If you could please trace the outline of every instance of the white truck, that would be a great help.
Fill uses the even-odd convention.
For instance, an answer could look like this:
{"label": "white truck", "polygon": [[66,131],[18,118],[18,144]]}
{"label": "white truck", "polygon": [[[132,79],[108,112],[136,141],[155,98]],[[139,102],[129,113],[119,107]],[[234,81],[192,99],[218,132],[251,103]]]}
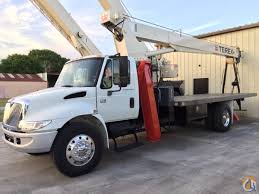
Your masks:
{"label": "white truck", "polygon": [[[116,48],[121,53],[113,56],[86,56],[66,63],[56,83],[55,87],[10,99],[5,107],[2,129],[4,142],[19,151],[32,154],[51,152],[53,156],[54,162],[59,170],[67,176],[78,176],[89,172],[95,168],[100,161],[105,148],[109,148],[109,138],[114,140],[116,150],[120,151],[127,147],[118,147],[116,138],[124,135],[133,134],[137,140],[132,147],[139,145],[136,133],[145,129],[147,133],[147,138],[151,141],[160,141],[160,128],[177,124],[182,124],[189,121],[199,119],[207,119],[209,127],[214,130],[224,132],[229,130],[233,122],[233,101],[253,96],[257,94],[210,94],[185,96],[177,92],[177,88],[170,82],[164,81],[161,75],[159,81],[154,85],[152,81],[152,60],[140,59],[171,51],[181,47],[186,49],[186,45],[195,50],[202,52],[214,53],[230,57],[235,61],[241,56],[237,48],[226,47],[234,52],[211,52],[211,48],[222,45],[195,40],[195,45],[188,44],[188,41],[193,43],[192,38],[183,39],[174,47],[174,40],[164,38],[177,35],[173,32],[154,27],[150,28],[133,23],[136,29],[142,30],[143,34],[132,30],[132,21],[125,16],[121,17],[125,11],[119,1],[100,1],[106,12],[102,16],[102,23],[115,34]],[[138,39],[171,45],[173,47],[162,50],[149,52]],[[116,24],[121,18],[126,22],[123,28]],[[57,1],[44,0],[38,2],[44,2],[56,6]],[[116,5],[112,11],[106,11],[112,3]],[[136,42],[136,51],[134,47],[133,42]],[[59,9],[62,13],[66,10]],[[54,12],[57,16],[61,13]],[[207,50],[205,45],[210,46]],[[77,35],[76,39],[81,38]],[[130,58],[131,54],[135,56]]]}

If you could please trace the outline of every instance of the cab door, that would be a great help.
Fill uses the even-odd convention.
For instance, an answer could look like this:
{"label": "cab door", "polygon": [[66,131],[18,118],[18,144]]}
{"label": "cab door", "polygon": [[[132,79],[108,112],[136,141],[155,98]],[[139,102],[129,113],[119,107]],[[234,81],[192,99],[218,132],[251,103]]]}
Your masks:
{"label": "cab door", "polygon": [[99,115],[100,113],[106,122],[112,122],[125,120],[132,119],[135,115],[135,105],[136,97],[134,87],[131,81],[131,75],[129,78],[127,86],[122,88],[119,85],[119,59],[107,59],[107,60],[101,72],[99,81],[97,87],[97,108]]}

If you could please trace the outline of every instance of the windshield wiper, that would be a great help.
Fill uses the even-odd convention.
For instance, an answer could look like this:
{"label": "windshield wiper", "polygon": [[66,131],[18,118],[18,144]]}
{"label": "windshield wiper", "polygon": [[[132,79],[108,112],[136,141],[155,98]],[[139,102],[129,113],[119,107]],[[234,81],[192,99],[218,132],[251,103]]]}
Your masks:
{"label": "windshield wiper", "polygon": [[63,85],[60,87],[75,87],[72,85]]}

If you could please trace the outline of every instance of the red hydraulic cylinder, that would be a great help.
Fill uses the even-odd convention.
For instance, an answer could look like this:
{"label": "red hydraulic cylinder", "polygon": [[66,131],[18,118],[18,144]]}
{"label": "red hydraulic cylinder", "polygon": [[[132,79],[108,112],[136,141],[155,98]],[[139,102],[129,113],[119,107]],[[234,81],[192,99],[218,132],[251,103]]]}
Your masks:
{"label": "red hydraulic cylinder", "polygon": [[138,68],[139,93],[140,97],[140,102],[143,114],[145,128],[147,133],[147,138],[148,140],[153,142],[155,141],[159,141],[161,136],[160,125],[158,115],[156,102],[154,94],[153,85],[151,74],[151,63],[148,61],[140,61]]}

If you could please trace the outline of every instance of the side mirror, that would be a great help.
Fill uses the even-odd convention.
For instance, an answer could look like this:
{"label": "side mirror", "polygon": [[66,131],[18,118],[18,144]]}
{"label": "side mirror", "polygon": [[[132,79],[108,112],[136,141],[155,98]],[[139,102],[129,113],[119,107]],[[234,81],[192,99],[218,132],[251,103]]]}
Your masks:
{"label": "side mirror", "polygon": [[127,87],[130,74],[129,76],[129,61],[127,56],[120,56],[119,59],[120,65],[119,70],[120,68],[120,86],[123,87]]}

